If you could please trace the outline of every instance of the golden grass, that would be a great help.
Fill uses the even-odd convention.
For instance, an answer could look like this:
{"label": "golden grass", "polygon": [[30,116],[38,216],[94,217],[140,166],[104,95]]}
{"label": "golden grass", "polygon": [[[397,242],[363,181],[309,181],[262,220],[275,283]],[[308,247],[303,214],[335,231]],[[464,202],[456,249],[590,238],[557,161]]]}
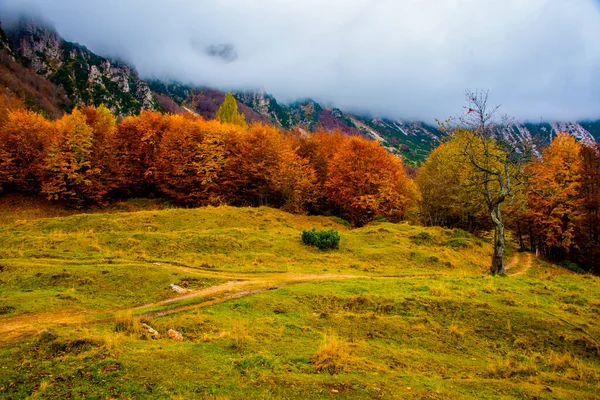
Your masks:
{"label": "golden grass", "polygon": [[350,355],[348,345],[332,331],[323,335],[323,339],[315,355],[312,357],[311,362],[317,371],[322,372],[326,372],[333,375],[347,369],[352,362],[352,358]]}

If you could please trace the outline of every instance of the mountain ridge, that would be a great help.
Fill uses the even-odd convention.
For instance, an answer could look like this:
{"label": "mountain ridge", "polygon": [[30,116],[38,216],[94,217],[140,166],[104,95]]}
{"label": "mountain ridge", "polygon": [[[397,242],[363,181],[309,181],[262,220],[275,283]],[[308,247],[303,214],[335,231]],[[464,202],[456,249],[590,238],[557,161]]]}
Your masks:
{"label": "mountain ridge", "polygon": [[[0,60],[4,69],[10,71],[8,79],[0,79],[0,83],[14,91],[23,92],[29,103],[36,103],[35,91],[29,87],[44,88],[36,91],[51,94],[38,108],[56,117],[62,109],[68,111],[75,106],[97,105],[104,104],[118,116],[138,114],[142,109],[161,110],[174,113],[193,113],[206,118],[215,118],[216,112],[225,96],[225,92],[212,88],[153,79],[145,80],[140,78],[135,68],[124,62],[99,56],[82,45],[66,41],[51,27],[31,17],[22,17],[16,24],[5,32],[0,25]],[[279,103],[275,97],[262,90],[233,92],[240,110],[250,123],[259,122],[273,125],[284,130],[296,130],[305,134],[319,130],[332,131],[337,130],[349,135],[359,135],[379,141],[389,151],[402,157],[407,164],[418,164],[425,160],[428,154],[442,141],[445,134],[441,129],[425,122],[366,116],[347,112],[335,107],[327,107],[309,98],[286,104]],[[600,121],[583,121],[579,122],[519,122],[504,129],[504,134],[512,140],[519,141],[534,139],[545,145],[560,131],[568,133],[585,142],[600,141]],[[15,78],[11,74],[21,77],[29,74],[28,90],[14,89]],[[20,64],[33,73],[20,70]]]}

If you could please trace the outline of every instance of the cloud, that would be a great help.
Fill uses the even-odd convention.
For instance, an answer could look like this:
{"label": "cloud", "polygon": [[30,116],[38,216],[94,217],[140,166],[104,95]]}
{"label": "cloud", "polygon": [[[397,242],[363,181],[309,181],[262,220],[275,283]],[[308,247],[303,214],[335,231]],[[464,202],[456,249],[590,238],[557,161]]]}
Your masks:
{"label": "cloud", "polygon": [[226,89],[262,88],[285,102],[307,97],[347,110],[410,119],[444,118],[460,113],[465,89],[489,89],[492,103],[502,104],[502,111],[521,119],[600,119],[600,6],[595,0],[315,0],[0,0],[1,11],[34,11],[49,19],[67,40],[78,42],[103,55],[121,57],[133,63],[144,77],[170,78]]}

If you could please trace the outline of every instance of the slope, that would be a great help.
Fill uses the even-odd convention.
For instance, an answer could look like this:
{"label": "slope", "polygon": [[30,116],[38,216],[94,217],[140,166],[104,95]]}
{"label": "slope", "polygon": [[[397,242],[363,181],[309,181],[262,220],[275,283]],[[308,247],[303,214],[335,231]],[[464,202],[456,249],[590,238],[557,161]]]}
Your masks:
{"label": "slope", "polygon": [[[415,227],[405,224],[376,223],[354,231],[326,217],[294,216],[274,209],[216,208],[77,215],[63,218],[8,221],[0,227],[0,325],[5,342],[0,351],[0,391],[1,397],[63,397],[242,398],[594,398],[600,386],[598,277],[576,275],[534,259],[514,270],[526,272],[514,277],[493,277],[485,274],[491,245],[459,231]],[[300,244],[299,231],[314,226],[341,230],[341,249],[324,253]],[[169,329],[181,332],[184,341],[170,340]],[[176,293],[169,285],[175,284],[187,293]],[[142,323],[158,331],[153,335]]]}

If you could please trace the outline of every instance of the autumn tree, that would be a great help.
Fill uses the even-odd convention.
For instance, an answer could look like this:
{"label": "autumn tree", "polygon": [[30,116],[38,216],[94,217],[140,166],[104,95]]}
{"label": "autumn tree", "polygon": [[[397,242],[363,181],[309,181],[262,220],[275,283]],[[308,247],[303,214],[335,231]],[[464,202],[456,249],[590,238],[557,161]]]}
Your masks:
{"label": "autumn tree", "polygon": [[402,219],[409,204],[413,197],[413,183],[407,176],[403,165],[400,159],[387,152],[378,142],[368,140],[358,137],[351,137],[339,150],[333,157],[328,168],[328,176],[325,185],[325,190],[329,199],[343,217],[347,219],[355,226],[360,226],[370,221],[377,216],[385,217],[393,221]]}
{"label": "autumn tree", "polygon": [[100,174],[96,184],[103,186],[103,190],[107,192],[116,188],[117,184],[116,180],[118,174],[115,168],[115,160],[117,155],[116,148],[116,135],[117,127],[116,118],[110,110],[103,105],[96,107],[90,106],[80,110],[85,116],[87,125],[92,129],[93,138],[92,151],[90,158],[90,162],[93,168],[99,169]]}
{"label": "autumn tree", "polygon": [[298,155],[296,148],[294,146],[295,142],[291,138],[286,141],[283,151],[280,154],[275,173],[271,177],[270,182],[273,189],[281,198],[281,208],[286,211],[294,213],[305,213],[307,210],[307,206],[315,201],[317,188],[317,177],[315,171],[308,160]]}
{"label": "autumn tree", "polygon": [[526,179],[525,166],[531,154],[533,148],[531,144],[525,142],[517,144],[503,138],[503,127],[507,125],[507,121],[499,121],[497,113],[498,107],[492,108],[488,107],[488,92],[466,92],[467,105],[464,115],[458,118],[458,126],[453,130],[453,134],[468,134],[468,139],[463,142],[462,151],[469,166],[474,168],[475,173],[473,178],[479,194],[487,208],[488,214],[494,227],[494,237],[493,244],[494,252],[490,269],[492,273],[505,273],[504,257],[505,247],[505,224],[502,213],[502,207],[506,199],[520,190]]}
{"label": "autumn tree", "polygon": [[297,154],[302,158],[308,160],[309,164],[315,172],[316,184],[315,196],[313,201],[306,205],[312,213],[323,214],[327,214],[332,212],[324,187],[329,173],[329,169],[330,161],[334,155],[341,147],[345,143],[349,140],[348,136],[342,135],[339,131],[333,132],[319,131],[309,135],[298,136],[297,141]]}
{"label": "autumn tree", "polygon": [[8,114],[13,111],[21,110],[25,110],[26,108],[24,103],[8,89],[0,87],[0,127],[4,126],[8,119]]}
{"label": "autumn tree", "polygon": [[428,158],[418,171],[415,182],[418,190],[418,202],[421,222],[430,226],[442,226],[452,228],[460,228],[472,232],[489,229],[490,225],[486,207],[482,202],[478,192],[479,188],[473,177],[475,176],[475,168],[469,161],[463,151],[466,140],[470,140],[470,132],[457,131],[449,140],[441,144],[431,152]]}
{"label": "autumn tree", "polygon": [[47,147],[53,133],[52,125],[42,116],[34,112],[23,110],[8,110],[3,124],[0,128],[0,188],[16,190],[27,193],[39,193],[41,186],[41,182],[44,169]]}
{"label": "autumn tree", "polygon": [[161,113],[145,110],[138,116],[126,117],[118,126],[115,137],[116,156],[114,164],[118,174],[116,178],[119,191],[123,195],[149,196],[155,193],[156,189],[154,159],[163,135],[168,128],[169,118]]}
{"label": "autumn tree", "polygon": [[160,191],[181,204],[197,206],[210,204],[217,205],[223,201],[220,195],[220,184],[226,160],[226,147],[227,137],[236,133],[238,128],[230,124],[224,124],[218,121],[205,121],[199,118],[195,119],[179,115],[174,115],[169,117],[168,127],[165,131],[156,156],[156,181]]}
{"label": "autumn tree", "polygon": [[580,191],[582,214],[580,221],[579,237],[577,241],[582,253],[583,263],[590,266],[595,266],[597,272],[600,272],[600,268],[599,264],[600,260],[600,143],[582,145],[581,151],[582,161],[582,168],[580,176]]}
{"label": "autumn tree", "polygon": [[286,146],[284,138],[276,128],[260,124],[252,124],[248,130],[243,130],[236,136],[229,139],[227,146],[227,159],[225,167],[222,191],[228,203],[235,205],[267,205],[276,206],[280,204],[280,196],[274,188],[272,182],[273,175],[278,173],[277,168],[280,164],[280,158]]}
{"label": "autumn tree", "polygon": [[74,109],[72,113],[65,116],[56,123],[54,136],[50,144],[46,161],[46,172],[42,186],[42,192],[52,200],[61,200],[75,207],[80,207],[92,204],[102,203],[107,190],[106,186],[101,183],[101,169],[93,163],[94,131],[86,122],[86,116],[78,109]]}
{"label": "autumn tree", "polygon": [[239,113],[237,104],[236,100],[232,94],[228,93],[225,98],[223,102],[219,108],[216,114],[216,119],[222,122],[238,125],[243,127],[247,127],[246,119],[244,113]]}
{"label": "autumn tree", "polygon": [[554,257],[563,257],[570,252],[575,244],[576,231],[581,214],[579,190],[581,185],[581,175],[583,164],[583,160],[581,156],[581,146],[571,135],[560,133],[544,151],[541,158],[532,162],[529,170],[532,178],[528,188],[529,209],[528,214],[532,219],[535,234],[538,239],[538,246],[546,255]]}

